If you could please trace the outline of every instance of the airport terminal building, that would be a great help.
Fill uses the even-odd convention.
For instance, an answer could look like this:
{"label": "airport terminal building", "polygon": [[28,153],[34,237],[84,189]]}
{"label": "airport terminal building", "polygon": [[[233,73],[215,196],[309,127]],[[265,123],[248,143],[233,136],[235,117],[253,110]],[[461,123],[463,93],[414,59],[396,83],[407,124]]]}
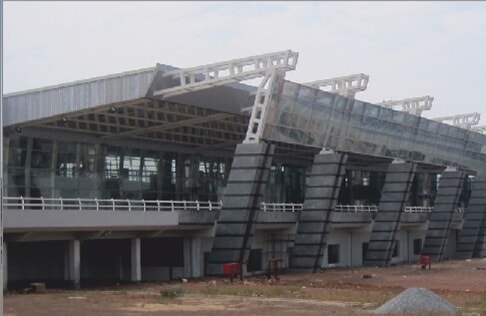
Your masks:
{"label": "airport terminal building", "polygon": [[[154,67],[32,90],[3,95],[4,157],[3,224],[4,288],[16,288],[35,281],[46,282],[47,286],[82,286],[91,282],[109,282],[166,280],[224,274],[224,263],[240,263],[245,274],[264,273],[273,258],[289,271],[314,272],[330,267],[388,266],[392,264],[416,262],[423,256],[439,261],[457,258],[486,257],[486,135],[468,125],[466,117],[456,125],[419,116],[422,104],[403,101],[403,110],[384,104],[373,104],[357,100],[354,94],[367,88],[368,76],[362,74],[298,84],[285,79],[285,72],[296,69],[298,54],[289,50],[184,69],[158,64]],[[242,80],[262,80],[256,85],[242,84]]]}

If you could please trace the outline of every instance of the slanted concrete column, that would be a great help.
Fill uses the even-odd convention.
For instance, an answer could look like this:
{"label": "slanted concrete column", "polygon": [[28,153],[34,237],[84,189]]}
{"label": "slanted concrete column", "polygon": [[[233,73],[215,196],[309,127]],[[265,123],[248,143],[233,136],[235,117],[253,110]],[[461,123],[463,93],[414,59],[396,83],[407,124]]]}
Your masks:
{"label": "slanted concrete column", "polygon": [[68,254],[67,263],[68,265],[66,270],[68,271],[68,279],[70,282],[72,287],[76,289],[80,289],[80,279],[81,275],[80,270],[80,240],[69,240],[68,243]]}
{"label": "slanted concrete column", "polygon": [[400,223],[400,219],[408,200],[412,184],[416,169],[416,164],[397,161],[390,164],[386,176],[377,213],[373,224],[368,247],[365,257],[364,266],[388,266],[391,261],[395,244],[395,237]]}
{"label": "slanted concrete column", "polygon": [[477,258],[481,258],[486,257],[486,214],[483,218],[482,222],[478,235],[473,254],[473,257]]}
{"label": "slanted concrete column", "polygon": [[224,263],[233,262],[245,262],[248,258],[257,218],[268,179],[275,146],[263,143],[238,144],[236,149],[223,198],[223,208],[220,212],[216,227],[215,237],[210,255],[207,270],[207,275],[222,275]]}
{"label": "slanted concrete column", "polygon": [[331,225],[332,217],[338,197],[345,170],[345,162],[348,155],[333,153],[321,153],[315,156],[311,171],[306,180],[305,198],[302,211],[299,216],[296,235],[295,244],[290,255],[290,267],[293,271],[308,272],[318,272],[322,265],[322,260],[324,252],[327,248],[327,240]]}
{"label": "slanted concrete column", "polygon": [[467,209],[465,211],[463,228],[459,232],[456,250],[456,259],[468,259],[472,258],[475,246],[478,241],[478,237],[482,223],[486,215],[486,173],[478,173],[475,177],[472,190]]}
{"label": "slanted concrete column", "polygon": [[429,218],[429,223],[423,247],[420,254],[430,256],[433,261],[438,262],[442,261],[450,232],[451,224],[454,212],[457,207],[460,195],[463,187],[465,172],[461,171],[446,171],[441,174],[437,195],[434,204],[434,208]]}
{"label": "slanted concrete column", "polygon": [[141,242],[140,238],[134,238],[132,239],[131,240],[131,281],[134,282],[139,282],[142,280],[141,259]]}

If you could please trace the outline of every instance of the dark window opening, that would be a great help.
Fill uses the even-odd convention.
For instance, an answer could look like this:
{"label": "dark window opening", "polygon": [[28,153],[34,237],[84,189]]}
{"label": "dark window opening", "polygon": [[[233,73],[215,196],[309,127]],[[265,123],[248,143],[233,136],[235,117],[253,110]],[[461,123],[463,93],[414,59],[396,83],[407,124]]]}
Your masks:
{"label": "dark window opening", "polygon": [[165,238],[157,238],[141,239],[141,263],[142,267],[184,267],[184,249],[183,238],[169,237]]}
{"label": "dark window opening", "polygon": [[339,263],[339,252],[340,248],[339,244],[332,244],[328,245],[328,264],[332,264]]}
{"label": "dark window opening", "polygon": [[366,258],[366,254],[368,249],[369,243],[365,242],[366,243],[362,243],[362,262],[364,263]]}
{"label": "dark window opening", "polygon": [[420,239],[414,239],[413,242],[413,254],[416,255],[420,255],[421,253],[422,243],[422,239],[418,238]]}
{"label": "dark window opening", "polygon": [[394,247],[392,257],[398,257],[399,255],[399,242],[400,241],[396,240],[394,242]]}
{"label": "dark window opening", "polygon": [[261,271],[262,269],[262,249],[251,249],[249,253],[249,256],[247,266],[247,270],[248,272]]}

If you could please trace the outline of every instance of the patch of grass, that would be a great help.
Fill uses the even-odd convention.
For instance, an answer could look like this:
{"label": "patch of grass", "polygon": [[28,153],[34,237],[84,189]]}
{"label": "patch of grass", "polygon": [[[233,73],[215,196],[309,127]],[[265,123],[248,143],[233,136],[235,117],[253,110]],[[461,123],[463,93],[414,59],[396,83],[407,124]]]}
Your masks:
{"label": "patch of grass", "polygon": [[165,287],[160,290],[160,294],[162,298],[170,298],[168,299],[174,298],[178,298],[183,296],[184,295],[184,291],[182,288],[178,287],[172,287],[166,286],[168,287]]}
{"label": "patch of grass", "polygon": [[278,286],[271,286],[273,287],[255,289],[250,286],[241,287],[213,286],[209,286],[197,290],[196,293],[201,294],[208,296],[228,295],[235,296],[263,297],[280,298],[300,298],[298,299],[308,298],[309,295],[300,290],[301,289],[296,287]]}
{"label": "patch of grass", "polygon": [[486,295],[484,294],[477,299],[465,302],[463,310],[464,313],[477,313],[481,315],[485,315],[486,313]]}
{"label": "patch of grass", "polygon": [[210,286],[200,289],[198,292],[205,295],[210,296],[226,295],[241,296],[260,296],[262,295],[262,291],[254,289],[249,288],[233,287],[235,288],[228,287],[224,287]]}
{"label": "patch of grass", "polygon": [[303,294],[305,293],[301,293],[297,287],[289,287],[277,286],[273,286],[265,293],[268,297],[281,298],[293,297],[298,296]]}

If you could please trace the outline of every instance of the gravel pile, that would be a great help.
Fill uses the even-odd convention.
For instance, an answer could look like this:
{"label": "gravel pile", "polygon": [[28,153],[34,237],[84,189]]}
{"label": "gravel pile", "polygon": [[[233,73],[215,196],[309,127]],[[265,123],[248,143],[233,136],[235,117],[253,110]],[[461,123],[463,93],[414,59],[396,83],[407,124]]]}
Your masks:
{"label": "gravel pile", "polygon": [[419,313],[426,313],[455,314],[457,311],[455,306],[446,300],[429,290],[424,288],[409,288],[381,306],[373,312],[377,314],[393,314],[397,313],[399,314],[408,313],[412,314]]}

